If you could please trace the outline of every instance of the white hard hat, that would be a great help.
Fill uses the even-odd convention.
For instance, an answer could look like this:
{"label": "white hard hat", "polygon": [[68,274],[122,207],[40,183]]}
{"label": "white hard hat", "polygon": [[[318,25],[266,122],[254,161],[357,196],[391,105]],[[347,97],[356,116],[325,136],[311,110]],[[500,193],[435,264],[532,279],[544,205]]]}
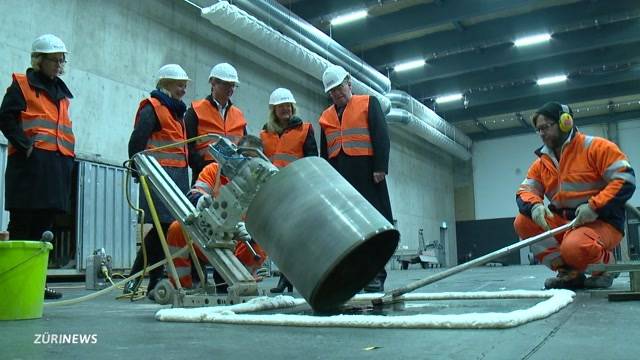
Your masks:
{"label": "white hard hat", "polygon": [[328,92],[335,87],[341,84],[349,75],[349,74],[343,67],[335,65],[331,65],[326,69],[323,74],[322,79],[324,86],[324,91]]}
{"label": "white hard hat", "polygon": [[158,71],[156,75],[156,82],[162,79],[185,80],[190,80],[186,72],[180,65],[176,64],[168,64],[161,67]]}
{"label": "white hard hat", "polygon": [[277,105],[285,103],[291,103],[295,104],[296,102],[294,97],[290,90],[285,88],[277,88],[271,93],[269,101],[269,105]]}
{"label": "white hard hat", "polygon": [[221,80],[229,82],[238,83],[238,75],[236,70],[231,64],[225,63],[221,63],[214,66],[211,70],[210,74],[209,79],[213,78],[217,78]]}
{"label": "white hard hat", "polygon": [[68,52],[65,45],[61,39],[54,35],[50,34],[44,34],[35,39],[32,45],[32,53],[66,53]]}

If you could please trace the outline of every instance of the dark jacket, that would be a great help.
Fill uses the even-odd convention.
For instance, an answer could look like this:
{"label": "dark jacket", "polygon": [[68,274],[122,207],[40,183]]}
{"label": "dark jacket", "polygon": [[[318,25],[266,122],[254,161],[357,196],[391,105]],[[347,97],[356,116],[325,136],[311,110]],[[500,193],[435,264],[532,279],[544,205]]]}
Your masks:
{"label": "dark jacket", "polygon": [[[30,209],[49,209],[66,212],[70,210],[70,200],[74,159],[55,151],[50,151],[34,148],[28,159],[25,154],[32,144],[31,140],[24,134],[20,113],[26,109],[26,102],[18,84],[14,81],[9,87],[0,106],[0,129],[9,141],[19,151],[8,157],[5,179],[5,209],[9,210]],[[26,73],[29,84],[34,88],[39,95],[48,97],[57,104],[64,98],[74,98],[64,82],[59,78],[51,79],[32,69],[28,69]]]}

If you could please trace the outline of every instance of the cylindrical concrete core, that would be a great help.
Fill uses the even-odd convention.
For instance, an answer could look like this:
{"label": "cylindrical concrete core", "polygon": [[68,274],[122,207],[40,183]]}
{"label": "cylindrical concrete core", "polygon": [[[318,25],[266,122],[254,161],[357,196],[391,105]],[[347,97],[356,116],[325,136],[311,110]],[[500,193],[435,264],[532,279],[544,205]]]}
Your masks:
{"label": "cylindrical concrete core", "polygon": [[348,300],[371,280],[393,255],[399,241],[399,232],[326,161],[318,157],[308,157],[296,161],[281,170],[262,187],[252,202],[247,212],[246,223],[248,231],[267,253],[303,296],[315,311],[323,312],[335,309]]}

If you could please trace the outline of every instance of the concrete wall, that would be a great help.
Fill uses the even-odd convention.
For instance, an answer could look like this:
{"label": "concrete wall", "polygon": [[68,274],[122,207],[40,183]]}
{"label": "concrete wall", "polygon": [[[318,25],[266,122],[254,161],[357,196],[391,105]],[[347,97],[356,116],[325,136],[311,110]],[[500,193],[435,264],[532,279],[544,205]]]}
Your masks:
{"label": "concrete wall", "polygon": [[[535,160],[534,150],[543,144],[535,133],[529,134],[476,142],[473,149],[473,174],[475,210],[476,220],[516,216],[517,208],[515,201],[515,192],[525,177],[530,164]],[[619,146],[628,156],[637,173],[640,166],[640,148],[637,144],[637,140],[640,136],[640,120],[619,122],[618,127]],[[585,133],[596,136],[607,137],[607,125],[591,125],[579,128]],[[630,202],[634,205],[640,207],[640,195],[637,190]]]}
{"label": "concrete wall", "polygon": [[[67,73],[63,78],[75,96],[71,107],[78,152],[98,156],[111,162],[122,163],[127,157],[127,145],[138,103],[154,86],[153,76],[160,66],[167,63],[180,63],[192,79],[185,98],[185,103],[209,95],[208,75],[212,65],[223,61],[233,63],[238,69],[241,84],[232,99],[244,112],[249,122],[249,132],[257,133],[267,118],[269,92],[278,87],[289,87],[297,98],[299,115],[313,123],[319,136],[317,118],[328,103],[320,82],[288,66],[289,59],[278,59],[258,50],[200,17],[200,10],[186,2],[175,0],[114,0],[108,1],[86,0],[69,0],[65,1],[43,0],[31,1],[5,0],[0,3],[0,11],[4,16],[0,26],[0,50],[4,61],[0,62],[0,88],[10,85],[10,72],[23,72],[29,65],[30,45],[34,38],[44,33],[53,33],[63,39],[69,49]],[[417,229],[424,228],[426,242],[439,239],[439,226],[443,221],[450,225],[449,241],[455,244],[453,185],[453,173],[451,160],[413,136],[393,129],[392,140],[391,171],[389,182],[393,209],[403,235],[402,242],[410,249],[417,249]],[[455,260],[455,245],[449,245],[451,258]]]}

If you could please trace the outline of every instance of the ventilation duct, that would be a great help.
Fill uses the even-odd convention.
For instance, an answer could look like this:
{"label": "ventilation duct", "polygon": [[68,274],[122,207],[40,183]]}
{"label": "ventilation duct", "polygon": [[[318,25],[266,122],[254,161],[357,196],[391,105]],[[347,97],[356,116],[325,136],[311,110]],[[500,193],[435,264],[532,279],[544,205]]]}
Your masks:
{"label": "ventilation duct", "polygon": [[461,146],[468,151],[472,148],[472,140],[465,134],[442,118],[429,108],[404,91],[394,90],[385,95],[391,100],[393,108],[404,109],[429,126],[436,129],[445,136]]}
{"label": "ventilation duct", "polygon": [[466,161],[472,157],[470,151],[472,143],[471,139],[444,120],[430,109],[406,93],[395,90],[386,95],[391,99],[393,106],[389,114],[385,115],[388,123],[399,123],[409,128],[409,132],[416,134],[435,146],[460,159]]}
{"label": "ventilation duct", "polygon": [[233,0],[233,4],[264,21],[270,26],[280,31],[285,35],[334,64],[343,66],[353,76],[359,79],[378,92],[385,94],[391,90],[391,84],[390,80],[327,35],[281,5],[273,0]]}
{"label": "ventilation duct", "polygon": [[[283,35],[272,27],[277,19],[269,18],[269,25],[236,6],[232,5],[225,1],[221,1],[209,7],[202,9],[202,16],[215,25],[250,43],[260,49],[279,58],[291,59],[289,64],[317,79],[321,79],[323,71],[332,63],[288,37]],[[380,102],[384,113],[388,113],[391,106],[391,101],[382,94],[361,81],[357,73],[351,73],[354,93],[376,96]],[[317,88],[321,88],[320,82]]]}

